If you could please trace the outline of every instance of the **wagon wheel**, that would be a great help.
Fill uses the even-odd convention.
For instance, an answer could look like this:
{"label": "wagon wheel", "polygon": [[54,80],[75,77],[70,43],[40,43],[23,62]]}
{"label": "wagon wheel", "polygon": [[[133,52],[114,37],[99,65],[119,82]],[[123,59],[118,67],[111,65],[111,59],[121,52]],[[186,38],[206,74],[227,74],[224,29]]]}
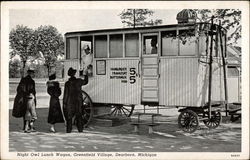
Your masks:
{"label": "wagon wheel", "polygon": [[83,101],[82,110],[82,115],[83,123],[83,127],[86,128],[90,122],[93,116],[94,109],[93,108],[93,104],[91,99],[87,93],[83,91],[82,92]]}
{"label": "wagon wheel", "polygon": [[111,110],[110,115],[113,116],[117,116],[130,117],[132,114],[134,109],[134,105],[127,105],[129,106],[121,105],[111,105]]}
{"label": "wagon wheel", "polygon": [[194,111],[186,109],[187,110],[182,111],[179,116],[178,118],[178,122],[179,128],[180,128],[184,131],[190,133],[192,133],[196,131],[199,125],[199,121],[198,116]]}
{"label": "wagon wheel", "polygon": [[[211,114],[211,118],[206,120],[203,120],[204,124],[210,129],[214,129],[218,127],[220,124],[222,117],[220,112],[218,111],[212,111]],[[205,112],[203,115],[203,117],[208,117],[208,112]]]}

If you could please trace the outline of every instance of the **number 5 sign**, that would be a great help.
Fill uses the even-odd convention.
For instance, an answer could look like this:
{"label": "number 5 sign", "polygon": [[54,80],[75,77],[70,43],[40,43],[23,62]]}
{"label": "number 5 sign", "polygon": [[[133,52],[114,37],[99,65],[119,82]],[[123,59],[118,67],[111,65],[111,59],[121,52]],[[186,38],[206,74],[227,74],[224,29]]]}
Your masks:
{"label": "number 5 sign", "polygon": [[129,76],[130,84],[134,84],[136,81],[136,71],[135,70],[137,69],[133,68],[130,68],[130,72]]}

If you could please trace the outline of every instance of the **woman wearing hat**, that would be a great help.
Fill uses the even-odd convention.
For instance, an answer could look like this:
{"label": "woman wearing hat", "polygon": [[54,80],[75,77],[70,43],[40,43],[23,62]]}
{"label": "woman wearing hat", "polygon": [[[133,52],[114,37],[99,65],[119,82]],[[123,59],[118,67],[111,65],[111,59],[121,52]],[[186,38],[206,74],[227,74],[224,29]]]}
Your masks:
{"label": "woman wearing hat", "polygon": [[76,71],[75,69],[71,68],[69,68],[68,72],[68,76],[70,76],[69,80],[65,83],[64,93],[63,100],[63,109],[65,117],[67,124],[66,132],[69,133],[72,131],[72,118],[75,117],[76,121],[76,125],[79,132],[81,132],[83,131],[83,127],[82,112],[81,108],[83,104],[83,100],[81,88],[82,86],[87,84],[88,82],[88,77],[85,72],[84,79],[78,78],[75,77]]}
{"label": "woman wearing hat", "polygon": [[49,76],[49,81],[47,83],[47,92],[51,97],[50,96],[49,110],[47,122],[50,124],[51,124],[50,131],[54,133],[56,132],[55,127],[55,123],[64,123],[63,114],[62,116],[61,106],[59,101],[59,97],[61,94],[61,89],[59,85],[59,82],[54,79],[56,79],[56,75],[55,73]]}

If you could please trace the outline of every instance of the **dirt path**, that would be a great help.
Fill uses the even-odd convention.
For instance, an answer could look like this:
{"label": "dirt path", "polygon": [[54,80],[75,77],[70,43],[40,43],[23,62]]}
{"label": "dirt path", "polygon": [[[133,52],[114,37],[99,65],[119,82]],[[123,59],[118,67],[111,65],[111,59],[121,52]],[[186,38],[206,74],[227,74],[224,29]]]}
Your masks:
{"label": "dirt path", "polygon": [[201,125],[200,129],[192,134],[185,133],[179,130],[177,126],[176,117],[170,117],[168,122],[154,128],[155,134],[149,135],[147,126],[139,128],[139,133],[133,133],[133,127],[128,124],[112,127],[90,126],[89,128],[85,129],[83,133],[78,133],[75,128],[72,133],[69,134],[65,133],[65,129],[64,124],[57,124],[57,133],[49,133],[48,130],[49,127],[46,120],[48,109],[44,108],[42,109],[38,109],[39,117],[38,121],[36,123],[36,128],[38,132],[26,134],[21,131],[22,125],[22,119],[14,118],[10,116],[10,136],[9,134],[10,151],[19,152],[30,152],[34,151],[39,152],[44,152],[48,151],[59,152],[66,151],[71,152],[90,152],[88,151],[97,152],[147,152],[145,151],[154,152],[237,152],[241,150],[241,123],[224,123],[215,130],[208,130],[205,126]]}

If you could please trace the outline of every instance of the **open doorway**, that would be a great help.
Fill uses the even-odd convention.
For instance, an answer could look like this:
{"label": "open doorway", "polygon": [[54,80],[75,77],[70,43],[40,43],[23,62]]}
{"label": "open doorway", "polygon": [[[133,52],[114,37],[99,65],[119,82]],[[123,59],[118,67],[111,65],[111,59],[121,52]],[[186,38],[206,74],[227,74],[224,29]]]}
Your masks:
{"label": "open doorway", "polygon": [[93,52],[92,47],[93,49],[92,40],[92,36],[88,36],[84,37],[81,37],[80,40],[81,40],[80,43],[81,50],[80,55],[80,76],[84,75],[82,74],[87,72],[88,76],[93,76]]}

